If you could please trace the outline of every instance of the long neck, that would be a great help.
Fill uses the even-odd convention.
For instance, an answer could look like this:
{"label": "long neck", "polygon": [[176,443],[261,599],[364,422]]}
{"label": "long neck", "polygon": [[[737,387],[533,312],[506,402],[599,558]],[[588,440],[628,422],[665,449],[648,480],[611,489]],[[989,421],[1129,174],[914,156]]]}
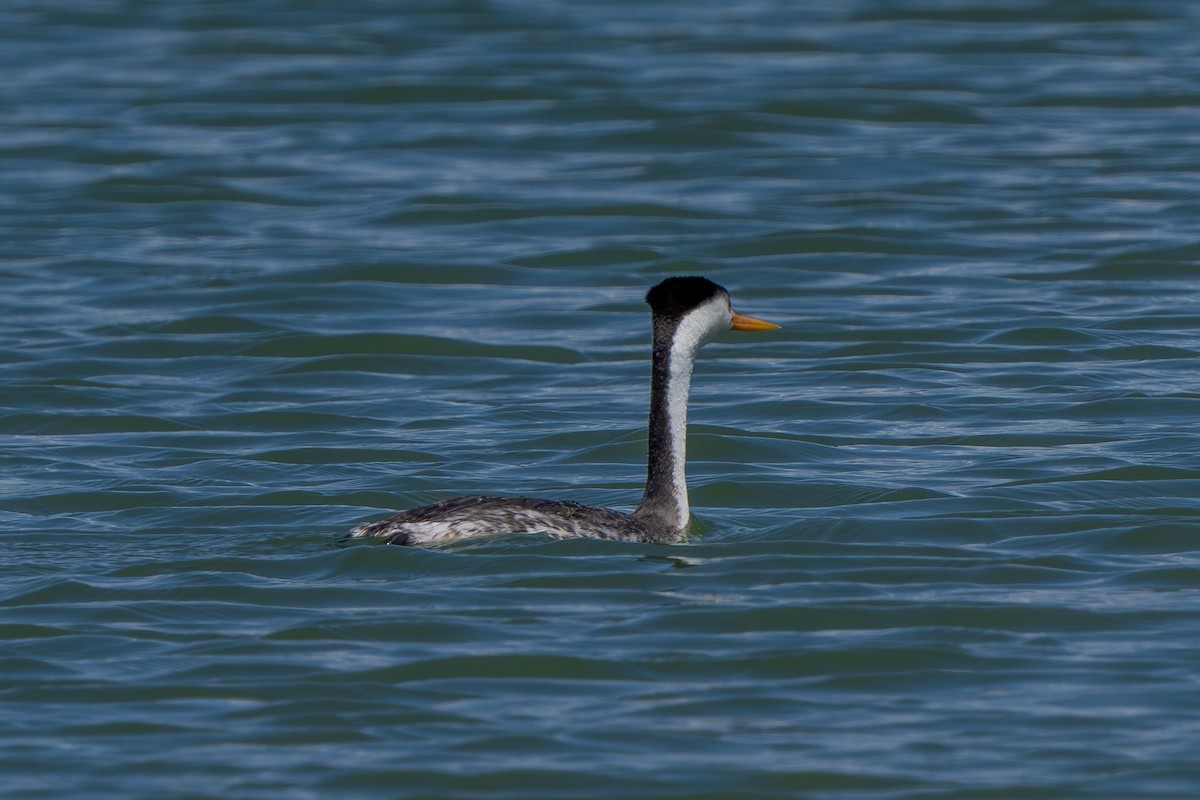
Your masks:
{"label": "long neck", "polygon": [[643,498],[634,515],[655,526],[675,531],[685,529],[689,519],[689,506],[685,470],[686,448],[687,405],[695,353],[700,343],[687,337],[676,337],[677,327],[656,324],[654,328],[653,359],[650,404],[647,481]]}

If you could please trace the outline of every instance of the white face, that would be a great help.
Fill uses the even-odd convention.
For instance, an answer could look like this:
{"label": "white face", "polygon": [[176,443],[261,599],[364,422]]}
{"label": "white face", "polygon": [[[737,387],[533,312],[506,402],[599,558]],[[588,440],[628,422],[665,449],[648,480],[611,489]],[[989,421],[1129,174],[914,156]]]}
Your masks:
{"label": "white face", "polygon": [[686,314],[681,320],[676,333],[676,347],[682,351],[693,354],[703,345],[731,327],[733,314],[728,295],[722,292]]}

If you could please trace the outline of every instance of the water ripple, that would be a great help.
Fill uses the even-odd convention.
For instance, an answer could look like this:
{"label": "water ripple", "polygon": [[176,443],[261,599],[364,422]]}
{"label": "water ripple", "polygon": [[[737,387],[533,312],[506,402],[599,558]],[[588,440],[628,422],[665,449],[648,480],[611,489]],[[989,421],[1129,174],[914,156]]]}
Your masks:
{"label": "water ripple", "polygon": [[[0,10],[8,111],[0,125],[1,432],[8,470],[0,481],[0,665],[4,670],[0,767],[12,797],[312,797],[980,798],[1177,798],[1195,795],[1197,522],[1196,257],[1194,7],[1165,0],[1034,4],[855,0],[844,4],[613,3],[215,3],[10,3]],[[770,337],[720,337],[697,365],[689,454],[697,537],[675,548],[597,541],[500,540],[429,551],[338,542],[351,523],[454,494],[507,491],[632,508],[643,481],[648,336],[642,293],[666,274],[704,273],[729,286],[739,310],[782,323]]]}

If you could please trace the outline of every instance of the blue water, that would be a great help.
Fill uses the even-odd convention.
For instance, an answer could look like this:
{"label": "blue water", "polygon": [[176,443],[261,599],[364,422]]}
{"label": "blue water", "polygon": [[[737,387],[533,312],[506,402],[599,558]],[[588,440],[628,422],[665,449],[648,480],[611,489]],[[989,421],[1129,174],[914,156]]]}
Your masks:
{"label": "blue water", "polygon": [[[134,2],[13,2],[0,5],[0,447],[0,785],[6,798],[513,798],[1053,800],[1200,797],[1200,435],[1200,191],[1200,6],[1163,0],[745,2]],[[782,323],[780,332],[726,336],[703,351],[693,392],[689,472],[698,538],[678,547],[517,537],[438,550],[338,544],[348,527],[395,509],[470,492],[529,494],[628,508],[637,502],[644,467],[649,325],[642,293],[665,275],[703,273],[729,287],[737,310]]]}

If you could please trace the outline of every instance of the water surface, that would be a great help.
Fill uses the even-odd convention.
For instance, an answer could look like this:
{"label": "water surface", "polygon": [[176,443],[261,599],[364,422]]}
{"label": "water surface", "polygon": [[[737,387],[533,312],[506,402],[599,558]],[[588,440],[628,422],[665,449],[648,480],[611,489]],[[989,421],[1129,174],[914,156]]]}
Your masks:
{"label": "water surface", "polygon": [[[6,112],[0,120],[0,433],[6,467],[0,499],[0,768],[7,798],[894,798],[901,799],[1195,797],[1200,555],[1200,393],[1197,11],[1179,2],[692,2],[130,2],[10,2],[0,12]],[[782,323],[781,332],[725,337],[705,349],[694,386],[689,470],[698,537],[682,547],[518,538],[434,551],[337,544],[347,527],[395,508],[473,492],[525,493],[630,508],[641,492],[649,331],[642,293],[664,275],[702,273],[729,287],[738,310]]]}

